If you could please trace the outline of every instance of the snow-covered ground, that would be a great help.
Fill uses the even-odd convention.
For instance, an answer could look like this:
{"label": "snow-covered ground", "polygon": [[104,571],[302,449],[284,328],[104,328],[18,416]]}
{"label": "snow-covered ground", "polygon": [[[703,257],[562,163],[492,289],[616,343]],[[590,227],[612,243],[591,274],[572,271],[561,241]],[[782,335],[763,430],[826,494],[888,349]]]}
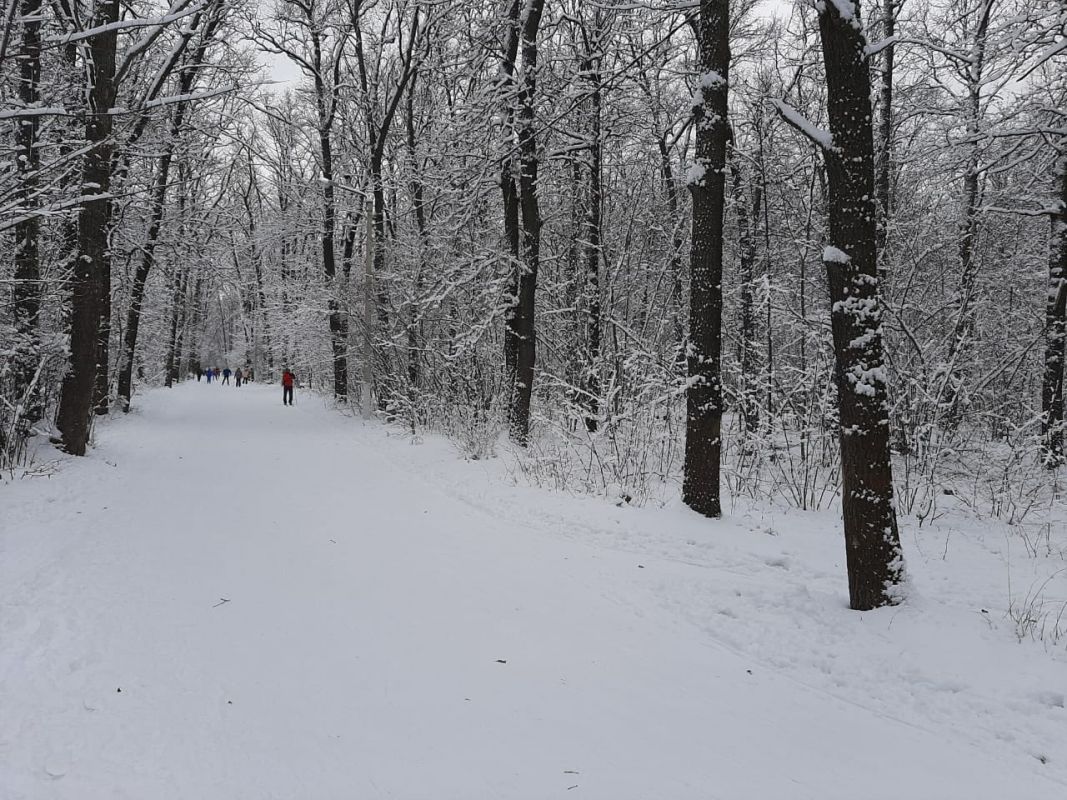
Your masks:
{"label": "snow-covered ground", "polygon": [[306,394],[286,409],[275,387],[232,388],[193,383],[140,397],[134,414],[102,424],[89,459],[58,458],[58,469],[0,486],[0,799],[5,800],[226,800],[652,798],[1038,799],[1067,797],[1066,643],[1019,641],[1007,605],[1043,583],[1047,626],[1067,594],[1064,527],[1052,525],[1036,556],[1005,526],[943,521],[931,527],[902,526],[912,583],[906,605],[869,613],[848,611],[840,527],[833,514],[787,513],[767,506],[737,507],[729,519],[708,522],[680,507],[633,509],[511,484],[502,461],[465,462],[441,439],[412,442],[379,426],[342,416]]}

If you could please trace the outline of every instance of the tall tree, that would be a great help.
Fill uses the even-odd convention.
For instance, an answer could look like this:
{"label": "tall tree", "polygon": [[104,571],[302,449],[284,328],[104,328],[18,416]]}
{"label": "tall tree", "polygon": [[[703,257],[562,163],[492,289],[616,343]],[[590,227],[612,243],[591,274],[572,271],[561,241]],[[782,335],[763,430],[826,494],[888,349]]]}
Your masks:
{"label": "tall tree", "polygon": [[536,359],[535,303],[540,254],[542,221],[538,196],[538,179],[539,163],[535,122],[538,63],[538,35],[545,0],[529,0],[521,19],[522,80],[518,95],[518,209],[521,222],[521,261],[513,310],[512,335],[515,341],[515,358],[514,381],[509,402],[509,426],[512,438],[524,447],[529,441],[530,414]]}
{"label": "tall tree", "polygon": [[104,323],[105,296],[109,295],[109,236],[111,220],[110,188],[111,184],[113,143],[111,139],[113,120],[111,113],[116,97],[116,58],[119,11],[119,0],[97,0],[90,25],[95,33],[90,37],[86,67],[88,106],[86,110],[85,138],[89,148],[84,160],[82,183],[86,193],[78,215],[78,251],[72,283],[70,368],[64,380],[57,420],[65,450],[76,455],[84,455],[89,438],[89,421],[98,369],[99,341]]}
{"label": "tall tree", "polygon": [[694,94],[693,117],[696,130],[694,162],[687,179],[693,200],[692,238],[690,264],[690,304],[688,353],[687,416],[682,500],[693,509],[709,517],[721,517],[720,483],[721,435],[723,404],[721,370],[723,229],[727,143],[729,138],[728,103],[730,13],[729,0],[701,0],[697,28],[698,59],[701,71]]}
{"label": "tall tree", "polygon": [[22,411],[20,424],[35,420],[42,414],[40,391],[36,380],[39,364],[39,317],[41,305],[40,227],[38,191],[41,160],[38,140],[41,67],[41,0],[22,0],[20,6],[22,37],[18,58],[19,66],[18,96],[22,115],[17,117],[15,134],[16,162],[21,188],[21,216],[15,227],[14,311],[17,340],[13,366],[16,389]]}
{"label": "tall tree", "polygon": [[784,103],[776,103],[785,119],[823,148],[829,188],[829,244],[822,253],[829,284],[841,455],[842,505],[851,608],[862,611],[897,602],[904,568],[895,512],[890,456],[888,394],[882,342],[882,313],[877,268],[877,218],[874,189],[874,163],[868,51],[858,4],[849,0],[833,0],[819,7],[819,24],[826,75],[829,132],[821,131]]}

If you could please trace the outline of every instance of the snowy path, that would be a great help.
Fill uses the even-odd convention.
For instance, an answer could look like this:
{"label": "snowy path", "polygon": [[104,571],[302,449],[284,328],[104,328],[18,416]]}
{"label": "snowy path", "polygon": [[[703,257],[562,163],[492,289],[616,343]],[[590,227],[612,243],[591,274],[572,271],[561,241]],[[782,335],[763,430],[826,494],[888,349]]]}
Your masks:
{"label": "snowy path", "polygon": [[[631,552],[563,536],[551,516],[519,525],[473,506],[442,482],[405,468],[399,447],[377,428],[334,414],[306,395],[286,409],[274,388],[191,385],[142,397],[136,413],[104,427],[92,459],[65,461],[59,473],[0,489],[0,799],[159,800],[365,799],[726,798],[1057,798],[1067,796],[1063,768],[1042,775],[1039,761],[975,744],[972,737],[851,695],[757,662],[688,612],[671,607],[664,583],[723,582],[729,574],[674,561],[657,579]],[[533,501],[518,513],[537,514]]]}

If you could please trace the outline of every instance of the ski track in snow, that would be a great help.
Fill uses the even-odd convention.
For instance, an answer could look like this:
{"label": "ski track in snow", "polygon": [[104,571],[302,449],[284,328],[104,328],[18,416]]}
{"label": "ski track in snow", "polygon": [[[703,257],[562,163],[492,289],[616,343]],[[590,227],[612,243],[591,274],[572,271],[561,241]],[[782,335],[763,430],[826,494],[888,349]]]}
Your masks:
{"label": "ski track in snow", "polygon": [[[907,605],[861,614],[846,609],[843,548],[836,516],[739,505],[725,521],[705,521],[677,504],[661,509],[618,508],[606,501],[511,485],[504,461],[466,462],[436,436],[416,445],[386,428],[339,415],[305,393],[286,409],[275,387],[191,384],[139,396],[135,413],[102,424],[88,459],[61,458],[57,473],[0,486],[0,800],[397,798],[447,800],[573,798],[892,798],[1058,798],[1067,796],[1067,659],[1063,650],[1016,642],[1005,613],[1007,569],[1022,584],[1056,573],[1063,560],[1023,559],[994,528],[902,530],[912,578]],[[1062,575],[1051,589],[1067,594]]]}

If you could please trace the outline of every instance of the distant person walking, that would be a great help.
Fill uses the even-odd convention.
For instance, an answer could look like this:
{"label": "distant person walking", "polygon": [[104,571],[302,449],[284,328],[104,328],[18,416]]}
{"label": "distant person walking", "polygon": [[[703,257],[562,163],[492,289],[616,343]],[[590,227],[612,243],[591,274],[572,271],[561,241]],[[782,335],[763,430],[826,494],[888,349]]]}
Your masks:
{"label": "distant person walking", "polygon": [[238,368],[235,372],[234,375],[236,387],[240,387],[242,385],[243,375],[242,369]]}
{"label": "distant person walking", "polygon": [[223,370],[223,385],[229,384],[231,373],[230,369],[228,367]]}
{"label": "distant person walking", "polygon": [[197,369],[197,381],[200,383],[203,377],[203,370],[201,370]]}
{"label": "distant person walking", "polygon": [[213,370],[214,380],[218,381],[220,377],[220,371],[218,367],[215,367]]}
{"label": "distant person walking", "polygon": [[204,376],[205,374],[207,384],[211,383],[213,376],[213,372],[210,368],[204,371]]}
{"label": "distant person walking", "polygon": [[293,391],[295,380],[295,375],[286,368],[283,372],[282,378],[283,392],[283,405],[293,405]]}

